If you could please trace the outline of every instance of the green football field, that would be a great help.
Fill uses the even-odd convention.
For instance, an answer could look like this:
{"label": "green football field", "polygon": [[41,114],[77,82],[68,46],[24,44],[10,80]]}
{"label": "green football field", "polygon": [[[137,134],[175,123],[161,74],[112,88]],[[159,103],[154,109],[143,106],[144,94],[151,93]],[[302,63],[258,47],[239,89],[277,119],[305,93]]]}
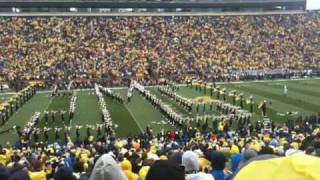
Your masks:
{"label": "green football field", "polygon": [[[237,93],[243,93],[245,99],[252,95],[255,102],[254,113],[251,121],[255,121],[261,118],[260,111],[257,107],[260,102],[264,100],[268,101],[267,115],[276,123],[282,123],[286,121],[288,117],[287,112],[294,112],[295,116],[308,116],[320,112],[320,79],[302,79],[300,80],[285,80],[263,81],[254,81],[230,83],[218,83],[218,85],[227,89],[226,91],[237,90]],[[39,92],[21,108],[11,116],[9,120],[4,125],[0,127],[0,131],[15,126],[24,127],[34,113],[41,112],[39,128],[46,126],[54,128],[58,127],[62,128],[67,125],[71,127],[71,137],[75,138],[75,126],[82,126],[81,133],[81,137],[86,137],[86,126],[101,123],[101,117],[100,108],[93,90],[84,90],[82,91],[77,91],[77,97],[75,115],[73,120],[69,122],[68,113],[71,96],[65,96],[51,97],[49,92]],[[113,123],[117,125],[115,129],[118,136],[123,137],[136,135],[143,131],[149,125],[155,133],[163,130],[175,129],[165,118],[158,109],[154,108],[148,100],[147,100],[136,91],[134,91],[132,101],[128,104],[121,104],[109,97],[105,97],[106,104],[111,116]],[[218,115],[214,107],[211,111],[207,105],[204,110],[201,106],[199,113],[194,110],[190,113],[166,96],[161,94],[155,87],[147,87],[147,89],[176,111],[187,117],[193,118],[197,116],[208,115]],[[182,96],[188,98],[195,98],[203,96],[210,96],[210,92],[208,89],[207,93],[196,91],[194,87],[192,88],[181,85],[177,93]],[[65,119],[63,122],[58,114],[54,123],[50,117],[47,125],[44,121],[44,111],[52,111],[50,110],[61,111],[66,111]],[[13,130],[8,133],[0,134],[0,144],[8,142],[14,143],[17,139],[17,133]],[[112,89],[126,98],[127,88],[116,88]],[[1,93],[0,98],[1,103],[10,98],[11,94]],[[52,130],[49,134],[51,142],[54,140],[54,134]],[[283,94],[284,84],[288,89],[288,95]],[[227,96],[227,102],[232,103],[231,97]],[[250,108],[245,103],[245,109]],[[63,131],[59,137],[63,137]],[[39,140],[43,141],[42,135]]]}

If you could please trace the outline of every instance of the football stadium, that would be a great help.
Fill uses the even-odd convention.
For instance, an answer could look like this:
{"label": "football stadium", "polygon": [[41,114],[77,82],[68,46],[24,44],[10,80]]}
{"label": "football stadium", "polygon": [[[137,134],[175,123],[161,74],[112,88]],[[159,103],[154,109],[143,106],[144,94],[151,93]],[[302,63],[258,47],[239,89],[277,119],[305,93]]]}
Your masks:
{"label": "football stadium", "polygon": [[319,1],[311,5],[308,0],[146,0],[139,1],[131,0],[31,0],[27,1],[11,0],[0,0],[0,180],[183,180],[230,180],[255,179],[264,180],[283,179],[320,180],[320,71],[320,18]]}

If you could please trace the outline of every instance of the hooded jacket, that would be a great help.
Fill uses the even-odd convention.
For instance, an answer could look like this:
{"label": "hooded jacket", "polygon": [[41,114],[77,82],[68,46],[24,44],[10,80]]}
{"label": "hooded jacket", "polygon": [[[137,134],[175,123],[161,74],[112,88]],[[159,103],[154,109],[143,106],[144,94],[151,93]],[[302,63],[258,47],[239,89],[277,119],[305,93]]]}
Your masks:
{"label": "hooded jacket", "polygon": [[123,172],[120,167],[112,157],[113,156],[107,155],[109,154],[105,154],[99,158],[96,163],[93,170],[91,175],[90,180],[127,180],[127,178]]}

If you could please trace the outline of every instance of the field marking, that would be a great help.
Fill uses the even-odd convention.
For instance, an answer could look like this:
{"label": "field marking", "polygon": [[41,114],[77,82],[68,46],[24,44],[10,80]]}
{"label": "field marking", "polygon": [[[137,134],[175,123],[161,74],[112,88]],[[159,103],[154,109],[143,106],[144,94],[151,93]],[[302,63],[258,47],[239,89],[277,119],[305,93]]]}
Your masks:
{"label": "field marking", "polygon": [[[45,107],[43,111],[43,112],[46,111],[51,104],[54,98],[55,97],[50,97],[50,99],[48,103]],[[40,118],[39,116],[40,120],[41,120],[44,115],[44,113],[41,113]]]}
{"label": "field marking", "polygon": [[[320,77],[315,77],[311,78],[306,78],[288,79],[284,79],[266,80],[259,80],[241,81],[223,82],[216,82],[216,84],[245,84],[256,83],[273,82],[279,82],[296,81],[304,81],[315,80],[319,80],[320,78]],[[82,91],[92,91],[95,89],[91,88],[86,88],[82,89],[74,89],[73,91],[81,92]],[[50,93],[53,91],[51,90],[41,90],[36,92],[40,94],[45,93]],[[124,86],[120,87],[110,87],[110,89],[120,90],[123,89],[127,89],[127,87],[123,87]],[[0,97],[2,95],[17,94],[14,92],[8,92],[4,93],[0,93]],[[182,83],[184,84],[179,84],[176,86],[184,87],[182,86],[186,86],[186,84]],[[147,86],[143,86],[146,87],[155,87],[158,85],[149,85]],[[64,92],[64,90],[63,90],[59,92]]]}
{"label": "field marking", "polygon": [[14,95],[18,93],[15,92],[7,92],[3,93],[0,93],[0,97],[1,96]]}
{"label": "field marking", "polygon": [[[281,111],[284,110],[281,108],[285,107],[289,109],[294,109],[299,112],[300,115],[313,114],[314,112],[314,111],[289,103],[283,101],[276,98],[270,97],[260,94],[254,93],[250,93],[246,91],[245,92],[246,93],[253,95],[253,97],[258,97],[258,99],[262,99],[260,100],[266,99],[270,100],[272,103],[272,105],[267,108],[271,109],[276,112],[282,112],[284,113],[290,111],[292,110],[285,111]],[[259,92],[263,91],[261,89],[252,87],[253,86],[248,86],[252,88],[250,89],[255,89],[259,91]],[[280,107],[274,106],[274,104],[276,104],[280,105]],[[272,87],[271,89],[277,90],[277,88]],[[298,100],[300,99],[293,98],[291,97],[293,99]],[[280,115],[276,114],[275,113],[276,117]],[[241,90],[241,92],[244,92],[244,91],[245,90]],[[260,114],[253,112],[258,115]],[[274,92],[271,93],[275,94]],[[241,88],[242,87],[238,86],[239,87]],[[259,102],[258,100],[257,102]],[[288,108],[289,107],[291,108]]]}
{"label": "field marking", "polygon": [[9,126],[8,122],[11,123],[10,119],[11,120],[14,116],[15,117],[18,112],[22,110],[20,109],[24,108],[22,107],[28,104],[31,99],[30,100],[22,105],[18,110],[14,112],[12,116],[9,117],[9,118],[4,125],[1,126],[0,129],[2,129],[6,127],[7,126]]}
{"label": "field marking", "polygon": [[135,117],[131,111],[127,106],[125,103],[124,106],[128,111],[132,117],[134,121],[135,121],[141,132],[142,134],[144,130],[143,129],[140,125]]}
{"label": "field marking", "polygon": [[[320,78],[320,77],[314,77],[312,78],[305,78],[289,79],[283,79],[267,80],[257,80],[243,81],[239,81],[223,82],[216,82],[216,84],[246,84],[257,83],[274,82],[281,82],[298,81],[304,81],[315,80],[319,80]],[[186,86],[186,84],[180,84],[177,86]]]}
{"label": "field marking", "polygon": [[[24,106],[21,107],[16,111],[14,113],[9,119],[7,122],[9,122],[10,121],[11,123],[10,119],[14,118],[23,108],[25,105],[30,104],[30,102],[32,98],[26,103],[22,105]],[[46,107],[45,111],[48,107],[50,103],[51,105],[52,100],[53,99],[51,99]],[[10,124],[6,124],[0,128],[1,129],[5,127],[7,127],[5,126]],[[40,111],[41,115],[38,117],[41,119],[43,115]]]}
{"label": "field marking", "polygon": [[[303,107],[299,105],[293,105],[295,104],[285,102],[276,98],[277,99],[269,97],[267,98],[273,100],[272,102],[276,101],[277,102],[286,106],[287,107],[292,107],[288,109],[294,109],[298,110],[300,114],[305,113],[311,114],[315,112],[315,111],[309,109],[305,107]],[[311,106],[318,106],[317,104],[313,104],[311,101],[311,103],[307,100],[303,100],[302,96],[309,96],[305,94],[303,94],[298,92],[290,91],[287,96],[281,95],[284,97],[290,100],[291,99],[294,101],[299,101],[309,103],[313,105]],[[269,91],[269,93],[278,95],[279,94],[283,94],[280,89],[271,86],[269,87],[271,91]],[[253,88],[255,89],[259,91],[259,92],[263,92],[262,87],[258,86],[257,88]],[[297,97],[301,97],[301,99],[295,98]],[[278,91],[281,93],[279,93],[275,92]],[[313,98],[317,98],[315,97],[313,96]],[[311,97],[310,95],[309,97]]]}

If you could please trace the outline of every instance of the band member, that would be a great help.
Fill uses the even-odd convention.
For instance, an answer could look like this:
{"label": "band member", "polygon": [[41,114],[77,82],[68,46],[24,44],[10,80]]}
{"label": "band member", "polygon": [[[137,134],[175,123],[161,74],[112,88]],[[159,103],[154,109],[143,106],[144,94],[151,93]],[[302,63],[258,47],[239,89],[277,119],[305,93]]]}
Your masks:
{"label": "band member", "polygon": [[236,92],[233,92],[232,95],[232,102],[234,106],[236,104],[236,100],[237,96],[236,97]]}
{"label": "band member", "polygon": [[101,126],[99,125],[97,125],[97,139],[100,139],[102,137],[102,133]]}
{"label": "band member", "polygon": [[210,105],[210,111],[214,110],[213,109],[213,102],[211,102]]}
{"label": "band member", "polygon": [[204,113],[206,109],[205,104],[204,102],[203,104],[203,111]]}
{"label": "band member", "polygon": [[244,102],[243,98],[243,94],[240,94],[240,100],[239,105],[242,110],[244,108],[244,104],[243,100]]}
{"label": "band member", "polygon": [[76,137],[79,138],[80,138],[80,129],[81,127],[80,126],[76,126]]}
{"label": "band member", "polygon": [[287,97],[288,90],[286,85],[284,85],[283,93],[285,97],[286,95]]}
{"label": "band member", "polygon": [[61,119],[64,123],[65,118],[64,117],[65,112],[62,110],[60,112]]}
{"label": "band member", "polygon": [[196,112],[199,112],[199,104],[197,102],[196,108]]}
{"label": "band member", "polygon": [[49,137],[48,133],[50,129],[45,127],[44,128],[44,138],[45,142],[47,142],[49,138]]}
{"label": "band member", "polygon": [[69,120],[73,119],[74,115],[74,112],[72,111],[70,111],[69,116]]}
{"label": "band member", "polygon": [[55,122],[55,111],[51,111],[51,114],[52,122]]}
{"label": "band member", "polygon": [[55,140],[58,141],[60,137],[59,133],[60,129],[59,128],[55,128]]}
{"label": "band member", "polygon": [[267,101],[265,100],[261,103],[260,104],[258,108],[261,109],[262,115],[264,117],[268,114],[266,113],[267,107]]}
{"label": "band member", "polygon": [[218,87],[216,88],[217,92],[217,99],[220,99],[220,95],[221,91],[220,93],[220,88]]}
{"label": "band member", "polygon": [[44,118],[46,125],[48,123],[49,115],[49,114],[46,110],[44,114]]}
{"label": "band member", "polygon": [[34,135],[34,142],[38,142],[39,138],[39,136],[40,130],[36,129],[35,128]]}
{"label": "band member", "polygon": [[91,135],[91,129],[88,125],[87,127],[87,137],[89,138]]}
{"label": "band member", "polygon": [[132,91],[129,90],[127,96],[127,102],[130,103],[131,101],[132,95]]}
{"label": "band member", "polygon": [[254,105],[253,96],[251,96],[250,96],[248,101],[247,99],[247,104],[249,104],[250,108],[249,106],[250,112],[250,113],[254,113],[253,112]]}

